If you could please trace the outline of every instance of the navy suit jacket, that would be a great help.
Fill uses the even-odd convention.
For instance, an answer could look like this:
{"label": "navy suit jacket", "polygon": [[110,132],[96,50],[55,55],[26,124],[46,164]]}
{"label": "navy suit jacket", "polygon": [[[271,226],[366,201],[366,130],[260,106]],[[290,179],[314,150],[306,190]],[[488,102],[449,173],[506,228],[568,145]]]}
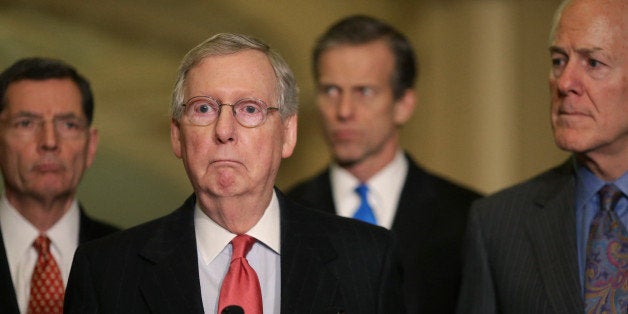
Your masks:
{"label": "navy suit jacket", "polygon": [[[281,262],[281,313],[404,313],[400,281],[400,268],[393,236],[387,230],[356,221],[302,208],[277,192],[280,204]],[[65,313],[203,313],[203,309],[198,272],[198,262],[193,215],[195,200],[194,194],[178,209],[169,215],[99,240],[80,246],[76,253],[66,294]]]}
{"label": "navy suit jacket", "polygon": [[577,253],[575,210],[575,177],[573,163],[569,161],[532,179],[478,201],[472,206],[466,240],[466,250],[465,267],[458,312],[483,314],[504,313],[584,313],[584,305],[580,282]]}
{"label": "navy suit jacket", "polygon": [[[410,156],[405,155],[409,162],[409,167],[391,230],[395,233],[399,246],[404,270],[403,283],[407,313],[454,313],[461,276],[461,248],[468,212],[471,202],[481,196],[477,193],[454,184],[421,169]],[[317,176],[296,186],[289,192],[288,196],[307,206],[331,213],[336,212],[332,194],[329,171],[326,170]]]}
{"label": "navy suit jacket", "polygon": [[[0,232],[0,313],[13,314],[19,314],[19,310],[16,296],[9,267],[2,234]],[[86,215],[82,207],[81,206],[80,211],[79,243],[83,243],[112,233],[118,230],[117,228],[99,221],[92,219]]]}

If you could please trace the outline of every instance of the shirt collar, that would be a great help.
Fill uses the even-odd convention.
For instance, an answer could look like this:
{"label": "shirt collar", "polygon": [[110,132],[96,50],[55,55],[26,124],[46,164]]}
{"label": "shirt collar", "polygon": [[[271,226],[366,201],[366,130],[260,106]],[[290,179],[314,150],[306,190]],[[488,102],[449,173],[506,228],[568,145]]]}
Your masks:
{"label": "shirt collar", "polygon": [[584,204],[589,200],[596,195],[596,194],[604,185],[612,183],[620,189],[624,195],[628,195],[628,172],[624,174],[614,182],[606,182],[596,176],[585,166],[581,163],[575,161],[574,166],[576,169],[576,196],[577,194],[576,204]]}
{"label": "shirt collar", "polygon": [[[33,242],[40,234],[39,230],[35,227],[12,206],[4,194],[0,199],[0,229],[2,232],[8,260],[15,265],[32,245]],[[78,238],[80,215],[77,201],[73,200],[69,209],[46,233],[51,242],[51,250],[55,250],[62,260],[57,262],[61,264],[72,260],[75,250],[78,245]]]}
{"label": "shirt collar", "polygon": [[[196,203],[194,215],[196,239],[197,241],[199,254],[205,264],[211,263],[236,235],[223,228],[212,220],[203,212]],[[263,244],[279,254],[280,254],[280,212],[279,203],[276,195],[274,192],[269,204],[261,218],[246,234],[256,238],[257,241]]]}
{"label": "shirt collar", "polygon": [[74,200],[66,214],[45,233],[51,241],[51,245],[59,251],[62,259],[71,261],[73,259],[74,253],[78,245],[80,226],[80,212],[78,204],[76,200]]}
{"label": "shirt collar", "polygon": [[[392,161],[379,171],[371,178],[366,182],[369,188],[369,200],[373,201],[371,205],[377,218],[379,225],[390,228],[392,224],[407,174],[409,166],[408,160],[401,149],[399,149]],[[330,180],[332,187],[332,191],[335,208],[338,214],[345,217],[351,217],[359,204],[359,197],[354,190],[361,182],[349,172],[335,163],[330,164]]]}
{"label": "shirt collar", "polygon": [[[389,185],[393,178],[401,178],[400,182],[403,183],[408,169],[408,162],[402,150],[398,150],[393,160],[389,163],[366,182],[370,191],[379,191],[391,189],[390,185]],[[354,190],[360,183],[360,181],[348,171],[335,163],[330,164],[330,173],[331,181],[333,185],[333,189],[338,191],[342,194],[355,193]]]}
{"label": "shirt collar", "polygon": [[[369,187],[382,202],[386,204],[396,204],[401,192],[408,170],[408,161],[401,150],[399,150],[392,161],[372,177],[368,182]],[[396,196],[393,200],[392,198]]]}

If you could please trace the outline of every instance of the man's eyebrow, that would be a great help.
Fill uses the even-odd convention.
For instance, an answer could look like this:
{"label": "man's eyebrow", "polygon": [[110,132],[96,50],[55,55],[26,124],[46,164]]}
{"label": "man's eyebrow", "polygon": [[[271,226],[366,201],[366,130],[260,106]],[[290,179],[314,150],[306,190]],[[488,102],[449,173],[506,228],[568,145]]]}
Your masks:
{"label": "man's eyebrow", "polygon": [[564,54],[566,53],[564,49],[558,46],[550,46],[548,50],[549,50],[550,53],[559,53]]}
{"label": "man's eyebrow", "polygon": [[[18,111],[18,112],[12,115],[11,118],[34,118],[43,119],[43,115],[28,111]],[[69,112],[67,113],[63,113],[55,115],[54,115],[53,119],[57,120],[60,119],[76,119],[76,118],[80,119],[81,117],[77,115],[73,112]]]}
{"label": "man's eyebrow", "polygon": [[[595,47],[585,48],[579,48],[574,50],[579,54],[584,55],[589,55],[596,52],[605,50],[603,48],[593,46]],[[550,46],[548,50],[552,53],[559,53],[566,54],[566,50],[564,48],[557,46]]]}
{"label": "man's eyebrow", "polygon": [[64,113],[58,114],[54,116],[54,119],[68,119],[81,118],[81,117],[77,115],[73,112],[67,112],[69,113]]}
{"label": "man's eyebrow", "polygon": [[18,111],[18,112],[12,115],[11,114],[11,118],[20,118],[24,117],[35,118],[42,118],[42,116],[38,114],[28,111]]}

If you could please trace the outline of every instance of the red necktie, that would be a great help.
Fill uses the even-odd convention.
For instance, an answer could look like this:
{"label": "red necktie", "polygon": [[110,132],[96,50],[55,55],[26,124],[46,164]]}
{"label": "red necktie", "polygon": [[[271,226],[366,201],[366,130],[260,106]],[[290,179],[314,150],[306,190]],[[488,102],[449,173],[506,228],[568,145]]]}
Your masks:
{"label": "red necktie", "polygon": [[33,245],[38,252],[38,257],[31,280],[30,298],[28,308],[28,314],[47,313],[63,313],[64,288],[60,270],[54,258],[50,252],[50,241],[45,235],[41,235],[34,241]]}
{"label": "red necktie", "polygon": [[231,241],[232,245],[232,255],[229,269],[223,281],[221,288],[218,307],[218,313],[222,313],[225,307],[235,305],[241,307],[246,314],[262,314],[263,310],[260,284],[256,273],[251,267],[246,259],[246,255],[250,250],[255,242],[255,238],[245,235],[238,235]]}

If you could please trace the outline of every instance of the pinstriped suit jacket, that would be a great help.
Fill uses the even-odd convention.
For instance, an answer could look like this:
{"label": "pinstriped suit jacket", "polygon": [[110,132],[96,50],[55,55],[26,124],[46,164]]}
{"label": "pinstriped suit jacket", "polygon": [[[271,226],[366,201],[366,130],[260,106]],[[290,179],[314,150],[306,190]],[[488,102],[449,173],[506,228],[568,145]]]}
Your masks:
{"label": "pinstriped suit jacket", "polygon": [[584,308],[578,271],[575,217],[575,179],[573,164],[569,161],[530,180],[475,202],[472,207],[467,230],[465,268],[463,274],[463,284],[458,305],[458,313],[584,313]]}
{"label": "pinstriped suit jacket", "polygon": [[[281,313],[404,313],[400,282],[400,267],[392,235],[385,229],[323,213],[307,210],[286,199],[279,193],[281,223]],[[203,313],[198,270],[193,214],[195,199],[193,195],[178,209],[169,215],[89,244],[79,247],[76,254],[66,294],[65,312],[73,313]]]}
{"label": "pinstriped suit jacket", "polygon": [[[1,232],[0,235],[0,313],[5,314],[18,314],[19,311],[16,294],[13,286],[12,279],[8,263],[4,244]],[[93,219],[92,219],[86,215],[84,209],[80,206],[80,212],[79,243],[81,243],[101,237],[119,230],[115,227]]]}

